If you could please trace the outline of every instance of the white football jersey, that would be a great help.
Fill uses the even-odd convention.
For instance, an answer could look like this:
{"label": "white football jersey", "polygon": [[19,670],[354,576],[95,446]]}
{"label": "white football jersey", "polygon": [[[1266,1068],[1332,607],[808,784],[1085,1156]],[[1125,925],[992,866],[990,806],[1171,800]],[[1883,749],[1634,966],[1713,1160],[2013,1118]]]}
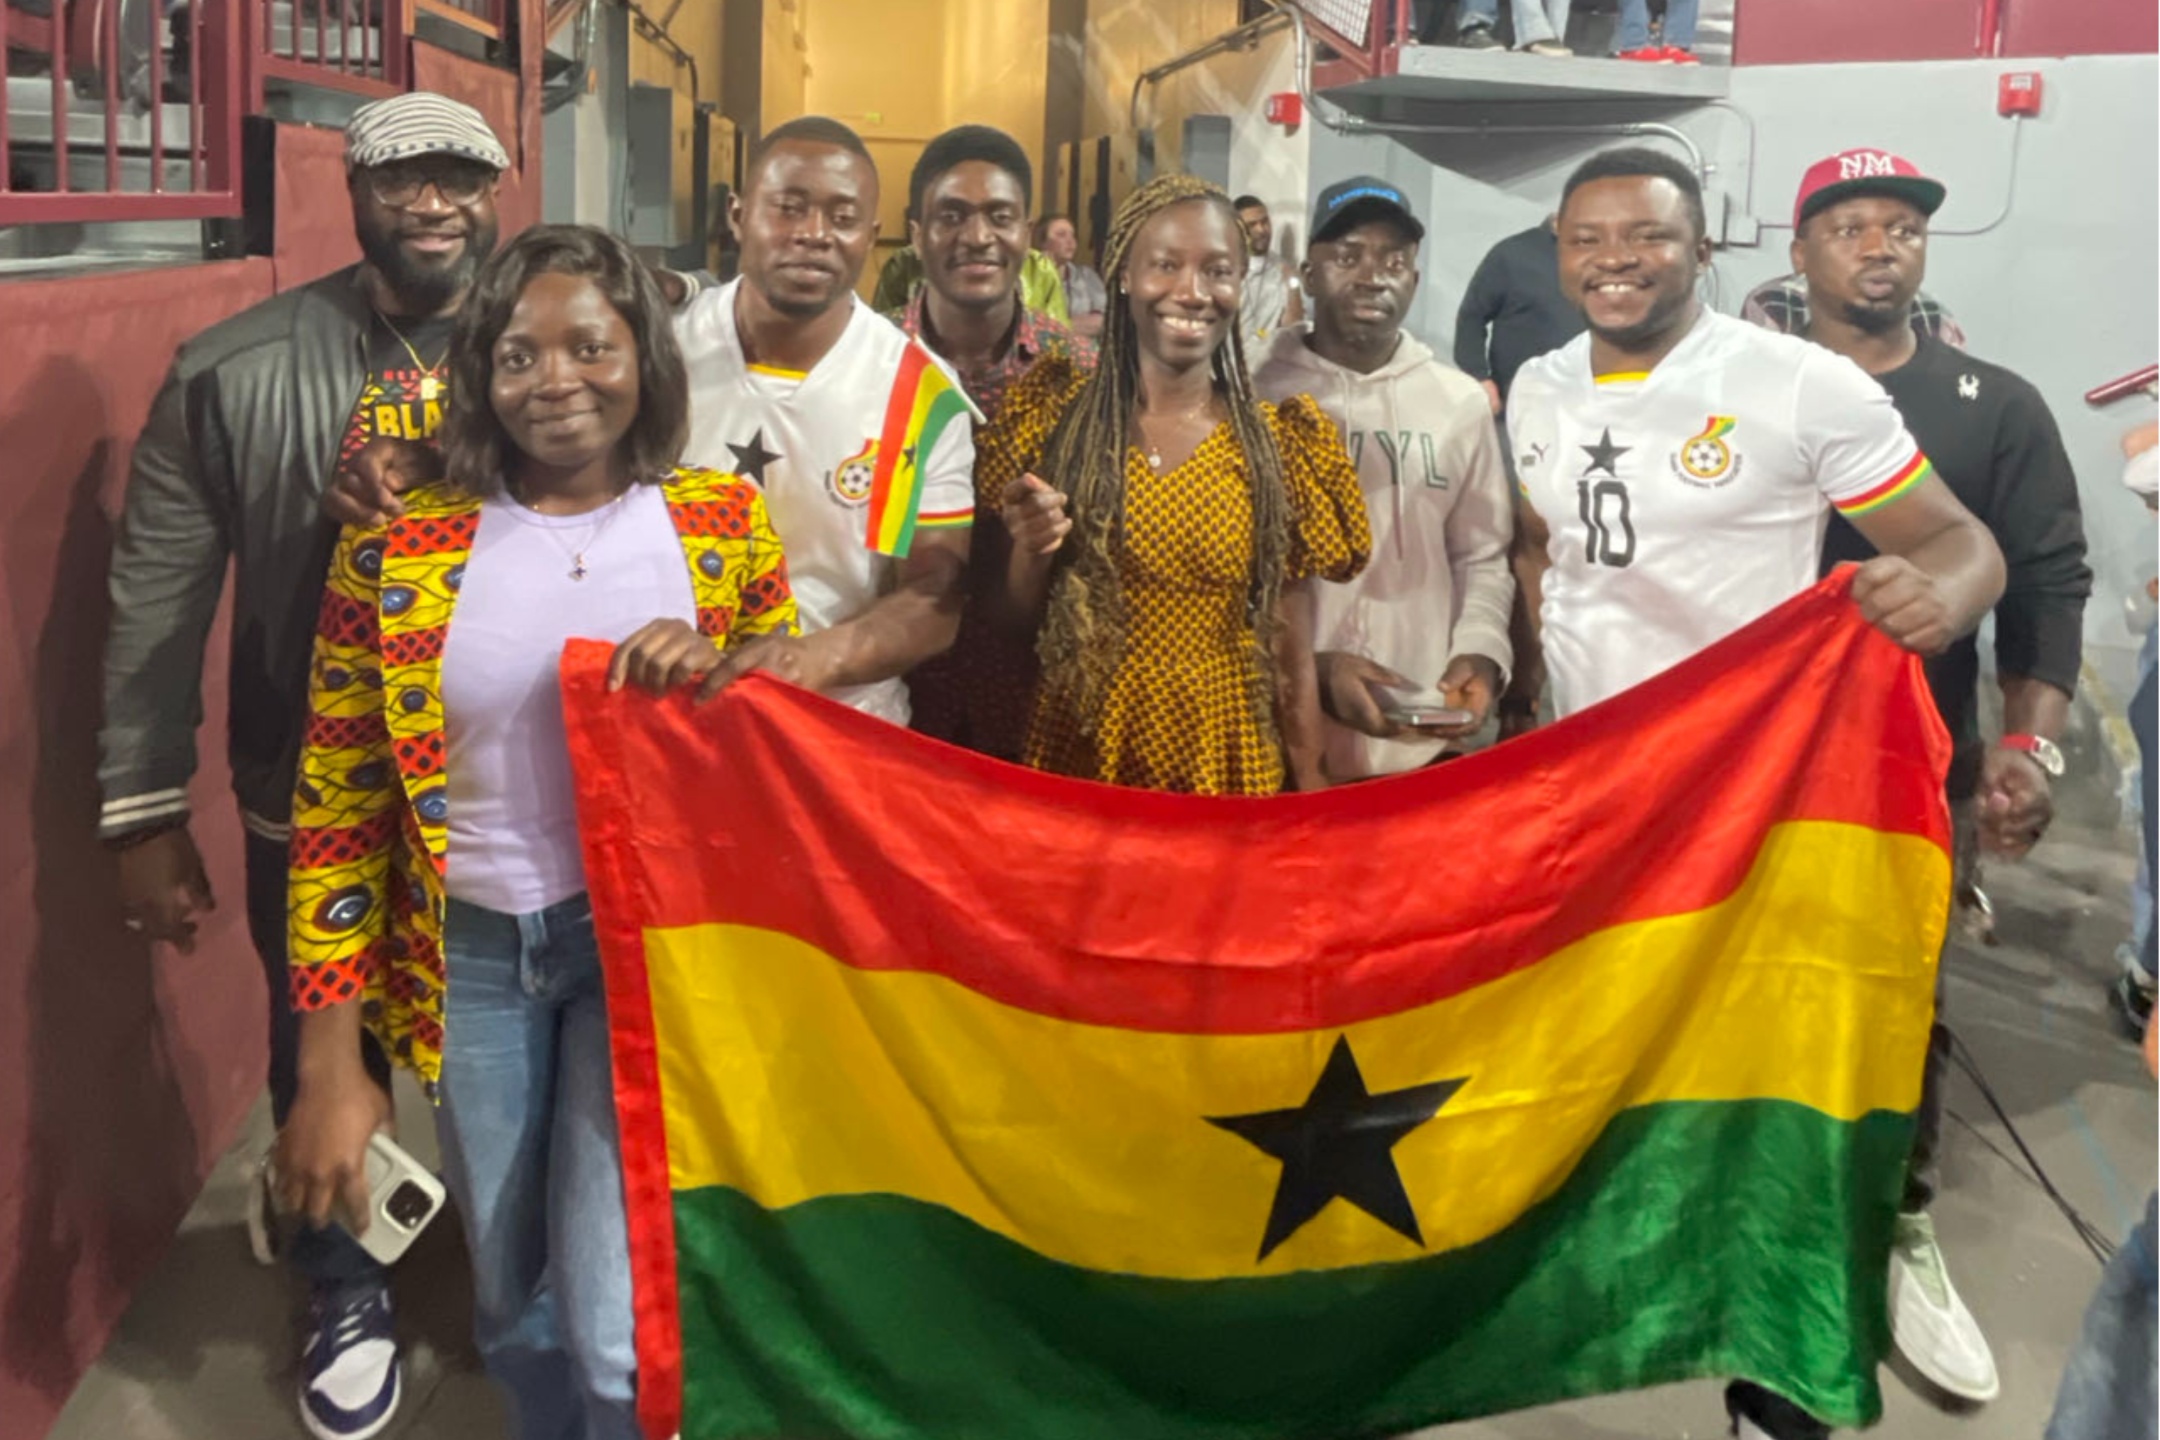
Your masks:
{"label": "white football jersey", "polygon": [[[690,381],[690,435],[683,462],[739,475],[759,486],[783,551],[805,634],[853,619],[893,587],[896,561],[868,548],[865,528],[876,447],[907,340],[903,331],[852,296],[852,319],[836,345],[807,374],[747,363],[733,317],[738,281],[698,294],[675,321]],[[969,424],[947,424],[923,470],[918,529],[964,525],[972,519],[974,448]],[[904,726],[910,717],[905,682],[892,679],[834,692],[834,698]]]}
{"label": "white football jersey", "polygon": [[1541,613],[1543,646],[1557,713],[1564,716],[1608,698],[1693,655],[1815,583],[1829,506],[1857,516],[1898,498],[1923,479],[1929,468],[1886,393],[1852,361],[1802,340],[1706,311],[1686,337],[1648,373],[1592,377],[1588,333],[1522,367],[1508,398],[1508,427],[1522,493],[1550,531]]}

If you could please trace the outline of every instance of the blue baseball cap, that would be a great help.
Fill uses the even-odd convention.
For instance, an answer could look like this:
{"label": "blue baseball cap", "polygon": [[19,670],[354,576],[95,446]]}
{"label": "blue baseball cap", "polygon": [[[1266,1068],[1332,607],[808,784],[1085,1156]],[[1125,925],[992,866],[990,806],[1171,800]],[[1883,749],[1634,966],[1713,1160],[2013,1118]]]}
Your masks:
{"label": "blue baseball cap", "polygon": [[1396,186],[1373,176],[1354,176],[1327,186],[1317,198],[1308,235],[1309,243],[1323,242],[1360,221],[1383,218],[1394,220],[1405,228],[1413,241],[1423,240],[1424,228],[1416,218],[1404,193]]}

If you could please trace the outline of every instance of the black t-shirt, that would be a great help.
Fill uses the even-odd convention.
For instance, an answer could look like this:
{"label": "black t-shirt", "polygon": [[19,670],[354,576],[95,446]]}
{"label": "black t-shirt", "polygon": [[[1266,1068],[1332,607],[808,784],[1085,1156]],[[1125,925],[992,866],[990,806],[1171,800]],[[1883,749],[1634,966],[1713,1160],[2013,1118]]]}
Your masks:
{"label": "black t-shirt", "polygon": [[448,346],[454,319],[448,316],[396,320],[396,329],[378,314],[371,323],[367,341],[369,377],[347,426],[340,449],[340,461],[348,461],[372,439],[386,435],[413,440],[432,440],[438,431],[448,392]]}
{"label": "black t-shirt", "polygon": [[1454,346],[1455,365],[1477,379],[1492,379],[1505,397],[1520,366],[1567,343],[1584,330],[1583,314],[1565,297],[1558,279],[1558,239],[1550,228],[1540,225],[1498,241],[1478,266],[1459,306]]}
{"label": "black t-shirt", "polygon": [[[1915,356],[1902,367],[1877,377],[1921,448],[1956,497],[1988,527],[2006,557],[2007,587],[1994,612],[1997,673],[2031,677],[2074,694],[2081,662],[2083,608],[2092,585],[2074,473],[2049,410],[2036,389],[2018,376],[1932,338],[1920,338]],[[1967,636],[1926,664],[1930,687],[1956,748],[1947,788],[1953,800],[1973,794],[1985,746],[1978,725],[1977,687],[1979,667],[1976,638]],[[1870,559],[1876,552],[1850,523],[1833,513],[1824,544],[1824,573],[1838,563]]]}

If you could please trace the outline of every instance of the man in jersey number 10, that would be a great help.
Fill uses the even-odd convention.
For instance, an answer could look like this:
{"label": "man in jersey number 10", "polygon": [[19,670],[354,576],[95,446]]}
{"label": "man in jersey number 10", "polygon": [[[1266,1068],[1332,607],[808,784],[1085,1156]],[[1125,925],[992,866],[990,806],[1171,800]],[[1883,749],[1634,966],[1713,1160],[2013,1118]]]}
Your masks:
{"label": "man in jersey number 10", "polygon": [[[1711,255],[1698,177],[1675,158],[1630,148],[1593,156],[1566,183],[1557,225],[1561,291],[1584,311],[1588,333],[1522,367],[1510,396],[1508,423],[1520,484],[1515,565],[1535,644],[1519,648],[1512,694],[1534,698],[1544,670],[1560,717],[1595,704],[1680,662],[1814,584],[1824,529],[1834,507],[1880,552],[1857,570],[1851,594],[1868,622],[1905,649],[1931,656],[1973,629],[2004,589],[2004,565],[1994,540],[1933,473],[1883,390],[1852,362],[1821,347],[1706,310],[1695,289]],[[1737,1383],[1727,1395],[1742,1439],[1797,1440],[1826,1433],[1820,1423],[1760,1387]]]}

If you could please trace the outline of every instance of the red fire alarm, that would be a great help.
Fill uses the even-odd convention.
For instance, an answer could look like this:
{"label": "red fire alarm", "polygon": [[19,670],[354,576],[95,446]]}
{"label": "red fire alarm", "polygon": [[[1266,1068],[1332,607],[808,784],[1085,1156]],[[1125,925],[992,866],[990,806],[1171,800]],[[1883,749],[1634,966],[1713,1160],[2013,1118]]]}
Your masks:
{"label": "red fire alarm", "polygon": [[1295,129],[1302,121],[1302,100],[1300,95],[1294,91],[1271,94],[1265,102],[1265,117],[1268,122],[1289,129]]}
{"label": "red fire alarm", "polygon": [[2043,91],[2043,78],[2038,72],[2010,72],[2002,75],[1999,82],[1998,113],[2003,116],[2017,116],[2036,117],[2040,114]]}

